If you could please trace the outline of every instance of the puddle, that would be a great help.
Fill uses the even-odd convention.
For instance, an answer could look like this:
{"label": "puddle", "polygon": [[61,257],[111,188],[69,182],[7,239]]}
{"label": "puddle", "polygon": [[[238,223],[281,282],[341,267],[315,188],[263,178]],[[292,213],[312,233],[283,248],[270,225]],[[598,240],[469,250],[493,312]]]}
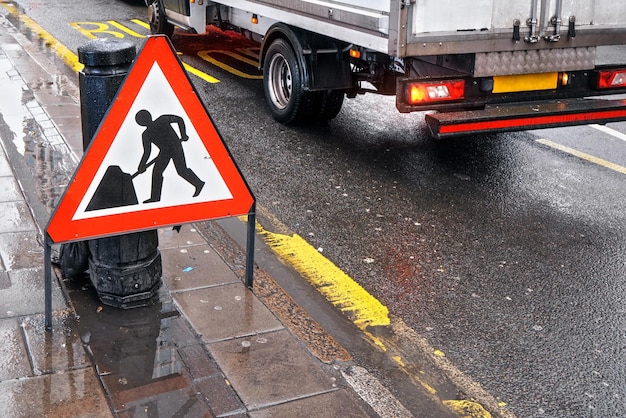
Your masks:
{"label": "puddle", "polygon": [[[3,142],[9,159],[15,168],[17,164],[28,168],[38,185],[36,188],[39,200],[50,213],[54,209],[55,204],[63,193],[76,164],[60,133],[56,127],[19,74],[13,69],[10,60],[0,48],[0,89],[3,93],[0,97],[0,138]],[[22,159],[22,163],[17,162],[16,158]]]}
{"label": "puddle", "polygon": [[184,365],[173,339],[172,322],[180,319],[180,314],[173,306],[166,291],[161,291],[158,302],[150,306],[126,310],[117,309],[102,304],[86,275],[66,284],[77,315],[77,331],[93,359],[98,376],[118,411],[145,404],[150,397],[153,403],[159,404],[159,394],[164,398],[172,398],[172,392],[183,391],[191,387],[191,383],[184,375]]}

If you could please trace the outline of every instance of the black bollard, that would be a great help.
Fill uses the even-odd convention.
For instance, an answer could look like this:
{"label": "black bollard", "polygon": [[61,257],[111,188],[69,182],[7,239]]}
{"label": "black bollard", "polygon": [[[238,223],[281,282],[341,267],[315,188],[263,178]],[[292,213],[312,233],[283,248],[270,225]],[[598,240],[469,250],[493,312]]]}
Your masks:
{"label": "black bollard", "polygon": [[[158,290],[161,284],[162,268],[157,231],[153,230],[91,240],[87,244],[89,256],[89,275],[101,301],[105,304],[123,309],[151,305],[158,298]],[[123,81],[136,55],[135,45],[129,42],[105,38],[91,41],[78,48],[79,61],[86,66],[79,74],[83,141],[83,148],[86,150]],[[111,201],[119,201],[119,196],[111,196]]]}

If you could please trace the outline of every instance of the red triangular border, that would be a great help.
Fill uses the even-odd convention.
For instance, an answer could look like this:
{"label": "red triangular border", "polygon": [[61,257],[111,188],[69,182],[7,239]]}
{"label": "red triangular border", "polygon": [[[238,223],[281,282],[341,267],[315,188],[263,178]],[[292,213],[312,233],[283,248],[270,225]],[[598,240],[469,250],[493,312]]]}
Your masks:
{"label": "red triangular border", "polygon": [[[46,231],[52,242],[57,243],[96,238],[205,220],[249,214],[252,209],[255,199],[198,95],[167,36],[149,36],[129,71],[127,76],[82,159],[71,181],[46,227]],[[113,143],[152,67],[157,62],[207,150],[232,195],[233,199],[187,204],[163,208],[147,209],[119,214],[76,220],[72,219]]]}

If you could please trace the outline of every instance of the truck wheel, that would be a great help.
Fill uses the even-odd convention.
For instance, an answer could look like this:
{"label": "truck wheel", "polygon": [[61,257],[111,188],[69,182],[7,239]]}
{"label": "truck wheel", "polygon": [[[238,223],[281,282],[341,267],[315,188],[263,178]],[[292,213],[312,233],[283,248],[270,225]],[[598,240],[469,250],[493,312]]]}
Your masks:
{"label": "truck wheel", "polygon": [[170,38],[172,37],[174,30],[174,25],[167,21],[166,16],[165,9],[163,5],[161,0],[154,0],[149,4],[148,9],[148,20],[150,28],[152,34],[163,34]]}
{"label": "truck wheel", "polygon": [[328,121],[334,119],[340,111],[342,107],[345,95],[343,91],[335,90],[327,90],[320,92],[316,92],[316,97],[314,103],[314,118],[320,121]]}
{"label": "truck wheel", "polygon": [[276,39],[268,48],[264,62],[264,72],[263,77],[265,96],[271,113],[275,120],[287,124],[305,121],[310,118],[313,104],[313,94],[304,91],[302,76],[302,71],[291,46],[283,39]]}

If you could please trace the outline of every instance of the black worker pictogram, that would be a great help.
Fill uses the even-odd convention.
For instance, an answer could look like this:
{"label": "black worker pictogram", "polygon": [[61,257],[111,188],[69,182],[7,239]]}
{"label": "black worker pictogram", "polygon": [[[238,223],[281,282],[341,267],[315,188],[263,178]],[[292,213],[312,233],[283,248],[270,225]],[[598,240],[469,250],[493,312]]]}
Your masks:
{"label": "black worker pictogram", "polygon": [[[163,174],[169,163],[173,163],[177,174],[194,187],[193,197],[198,197],[205,184],[187,165],[182,143],[189,139],[183,119],[175,115],[164,114],[153,120],[151,114],[148,110],[142,109],[136,113],[135,118],[136,123],[145,128],[141,137],[143,152],[136,172],[132,174],[124,173],[118,165],[112,165],[108,167],[85,211],[98,210],[139,204],[133,182],[134,177],[146,172],[149,167],[153,165],[152,172],[150,198],[142,202],[145,203],[160,202],[164,178]],[[153,144],[158,150],[158,154],[149,163],[148,160],[152,152]],[[177,125],[180,136],[172,126]]]}
{"label": "black worker pictogram", "polygon": [[[151,197],[142,203],[160,202],[163,182],[163,173],[170,162],[172,161],[178,175],[195,187],[194,198],[199,195],[205,183],[187,166],[182,143],[188,139],[184,122],[181,117],[174,115],[163,115],[153,120],[151,113],[144,109],[137,112],[135,119],[138,124],[145,127],[142,137],[142,141],[144,152],[138,166],[138,173],[144,173],[149,165],[153,163]],[[157,156],[148,164],[148,159],[151,153],[152,145],[156,146],[159,151]],[[180,138],[173,128],[172,124],[177,124],[179,128]]]}

